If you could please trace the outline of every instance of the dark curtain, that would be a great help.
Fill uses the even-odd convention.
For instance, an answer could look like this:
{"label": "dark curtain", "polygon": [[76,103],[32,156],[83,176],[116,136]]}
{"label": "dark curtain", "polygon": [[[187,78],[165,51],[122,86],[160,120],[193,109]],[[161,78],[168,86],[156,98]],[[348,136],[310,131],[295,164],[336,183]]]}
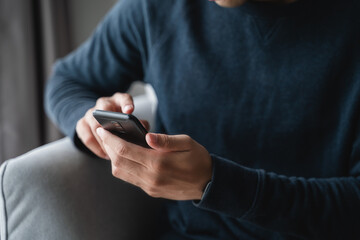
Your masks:
{"label": "dark curtain", "polygon": [[45,116],[43,109],[43,93],[45,82],[51,70],[51,66],[55,59],[66,54],[70,49],[67,3],[65,0],[0,0],[0,162],[19,155],[48,142],[58,139],[61,135]]}

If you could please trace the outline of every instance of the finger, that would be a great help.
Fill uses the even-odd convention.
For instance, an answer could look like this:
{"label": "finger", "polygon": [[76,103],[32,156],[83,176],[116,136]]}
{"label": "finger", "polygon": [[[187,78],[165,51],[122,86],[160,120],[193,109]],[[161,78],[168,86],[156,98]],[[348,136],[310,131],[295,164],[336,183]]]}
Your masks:
{"label": "finger", "polygon": [[103,149],[100,145],[97,140],[94,136],[89,126],[85,124],[78,124],[77,127],[77,134],[79,138],[87,148],[91,151],[96,155],[101,158],[105,159],[109,159],[108,155],[105,153]]}
{"label": "finger", "polygon": [[146,140],[149,146],[157,150],[166,152],[177,151],[187,151],[191,149],[193,142],[193,141],[189,136],[185,135],[170,135],[160,134],[148,133],[146,136]]}
{"label": "finger", "polygon": [[113,101],[112,102],[110,98],[106,97],[101,97],[103,98],[99,98],[96,103],[95,108],[101,110],[112,111],[116,111],[116,105]]}
{"label": "finger", "polygon": [[150,125],[148,121],[146,120],[140,120],[140,121],[146,130],[149,131],[150,129]]}
{"label": "finger", "polygon": [[88,110],[85,116],[85,118],[87,123],[93,131],[94,132],[95,132],[97,128],[101,126],[99,122],[97,121],[93,115],[94,110],[93,108],[89,110]]}
{"label": "finger", "polygon": [[[146,177],[142,177],[142,173],[146,173],[147,171],[146,172],[138,171],[134,171],[128,172],[125,168],[116,166],[115,164],[112,164],[112,172],[113,176],[140,188],[150,196],[153,197],[161,197],[159,189],[162,189],[163,183],[163,182],[158,179],[154,181],[154,175],[153,177],[149,176]],[[178,190],[178,186],[177,185],[175,190],[180,191],[180,195],[183,194],[181,193],[183,192]],[[171,184],[169,184],[170,186],[171,188]],[[146,174],[143,175],[146,176]]]}
{"label": "finger", "polygon": [[100,146],[103,152],[106,153],[106,152],[103,145],[102,141],[98,135],[97,134],[96,129],[100,127],[101,127],[97,120],[93,117],[92,113],[92,109],[90,109],[87,113],[85,117],[86,119],[86,121],[89,126],[89,128],[92,133],[92,134]]}
{"label": "finger", "polygon": [[146,167],[147,167],[150,162],[145,159],[153,158],[151,150],[140,146],[126,141],[118,137],[102,128],[98,128],[96,132],[103,142],[104,147],[106,148],[106,152],[111,156],[116,157],[122,157],[136,162]]}
{"label": "finger", "polygon": [[121,111],[122,113],[131,114],[134,110],[134,106],[133,99],[131,95],[126,93],[117,93],[112,96],[112,97],[117,105],[121,107]]}
{"label": "finger", "polygon": [[103,145],[101,138],[97,135],[96,131],[93,131],[93,135],[97,143],[100,147],[100,148],[102,151],[103,153],[104,151],[105,156],[104,158],[108,160],[110,160],[110,159],[106,150],[105,151],[105,147]]}
{"label": "finger", "polygon": [[147,170],[147,168],[140,164],[131,160],[127,159],[126,158],[117,156],[116,153],[111,150],[109,146],[105,145],[106,150],[110,152],[109,153],[112,165],[129,173],[141,178],[141,177]]}
{"label": "finger", "polygon": [[124,181],[141,188],[141,187],[143,184],[141,178],[140,178],[133,174],[128,172],[124,169],[118,167],[113,164],[112,165],[112,172],[113,176]]}

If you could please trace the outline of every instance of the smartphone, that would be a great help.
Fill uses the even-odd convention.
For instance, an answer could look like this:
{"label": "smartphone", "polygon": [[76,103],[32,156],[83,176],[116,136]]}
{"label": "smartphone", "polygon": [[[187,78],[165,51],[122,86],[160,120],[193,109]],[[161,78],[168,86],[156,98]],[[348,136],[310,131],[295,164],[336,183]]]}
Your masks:
{"label": "smartphone", "polygon": [[94,118],[98,121],[103,128],[109,131],[115,135],[127,141],[141,146],[147,148],[152,148],[146,143],[145,137],[148,132],[147,131],[136,117],[132,115],[115,112],[99,110],[95,110],[93,113]]}

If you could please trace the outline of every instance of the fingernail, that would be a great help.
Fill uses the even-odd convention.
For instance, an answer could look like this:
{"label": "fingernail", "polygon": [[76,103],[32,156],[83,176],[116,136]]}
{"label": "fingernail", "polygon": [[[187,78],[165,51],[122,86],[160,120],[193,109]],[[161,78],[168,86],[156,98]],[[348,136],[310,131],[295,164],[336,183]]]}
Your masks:
{"label": "fingernail", "polygon": [[134,107],[131,105],[126,105],[124,108],[124,112],[128,112]]}
{"label": "fingernail", "polygon": [[103,129],[100,127],[96,129],[96,131],[99,137],[102,138],[104,134],[104,129]]}

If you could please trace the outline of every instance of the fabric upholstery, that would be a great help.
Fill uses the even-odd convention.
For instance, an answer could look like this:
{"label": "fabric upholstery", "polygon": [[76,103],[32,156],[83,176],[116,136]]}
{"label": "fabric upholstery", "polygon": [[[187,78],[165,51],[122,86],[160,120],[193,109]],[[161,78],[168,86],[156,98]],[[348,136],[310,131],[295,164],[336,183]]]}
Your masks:
{"label": "fabric upholstery", "polygon": [[65,239],[72,240],[85,239],[89,240],[96,239],[151,239],[156,230],[158,212],[161,207],[161,201],[149,197],[140,190],[112,176],[110,162],[100,159],[92,158],[77,150],[72,144],[70,140],[65,138],[56,142],[43,146],[17,158],[7,161],[1,166],[0,173],[1,178],[0,221],[1,240],[34,239],[40,240],[57,239]]}

